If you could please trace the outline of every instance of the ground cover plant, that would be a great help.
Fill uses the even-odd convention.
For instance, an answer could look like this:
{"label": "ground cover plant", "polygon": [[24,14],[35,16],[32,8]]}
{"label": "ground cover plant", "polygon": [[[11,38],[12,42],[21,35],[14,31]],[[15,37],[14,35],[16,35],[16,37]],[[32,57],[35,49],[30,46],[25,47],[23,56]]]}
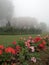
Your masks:
{"label": "ground cover plant", "polygon": [[[45,36],[38,35],[33,37],[32,35],[31,36],[25,37],[23,36],[23,37],[18,37],[19,39],[16,41],[16,39],[15,40],[12,37],[9,37],[12,38],[11,41],[10,41],[11,43],[9,43],[9,45],[0,44],[0,63],[1,65],[42,65],[45,64],[45,65],[49,65],[49,62],[48,61],[49,61],[49,36],[47,35]],[[0,37],[0,40],[2,36]],[[4,37],[5,38],[6,36]],[[3,41],[3,38],[2,38]],[[8,44],[6,41],[7,44]],[[14,40],[12,41],[12,40]],[[9,39],[9,38],[8,39]],[[7,41],[7,40],[6,40]]]}

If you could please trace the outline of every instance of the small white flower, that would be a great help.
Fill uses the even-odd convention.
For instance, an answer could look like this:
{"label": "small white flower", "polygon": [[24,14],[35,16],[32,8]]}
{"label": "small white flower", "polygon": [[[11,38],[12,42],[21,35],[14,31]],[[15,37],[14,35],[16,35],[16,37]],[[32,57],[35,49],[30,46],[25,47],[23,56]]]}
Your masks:
{"label": "small white flower", "polygon": [[31,46],[30,48],[33,53],[35,50],[34,46]]}
{"label": "small white flower", "polygon": [[36,59],[37,58],[33,57],[31,59],[32,62],[36,63]]}

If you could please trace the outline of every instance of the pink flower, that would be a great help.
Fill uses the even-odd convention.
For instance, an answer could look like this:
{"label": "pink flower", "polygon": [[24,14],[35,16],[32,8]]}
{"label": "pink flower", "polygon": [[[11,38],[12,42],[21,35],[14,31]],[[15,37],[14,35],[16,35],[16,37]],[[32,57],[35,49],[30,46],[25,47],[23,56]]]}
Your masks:
{"label": "pink flower", "polygon": [[29,49],[30,47],[30,43],[29,42],[25,42],[25,47],[26,45]]}
{"label": "pink flower", "polygon": [[34,46],[31,46],[30,48],[33,53],[35,50]]}
{"label": "pink flower", "polygon": [[29,39],[32,39],[32,36],[29,36]]}
{"label": "pink flower", "polygon": [[27,43],[27,47],[30,48],[30,43]]}
{"label": "pink flower", "polygon": [[36,63],[36,59],[37,58],[33,57],[31,59],[32,62]]}
{"label": "pink flower", "polygon": [[30,42],[34,43],[36,41],[33,40]]}
{"label": "pink flower", "polygon": [[28,43],[32,42],[30,41],[32,40],[27,40]]}

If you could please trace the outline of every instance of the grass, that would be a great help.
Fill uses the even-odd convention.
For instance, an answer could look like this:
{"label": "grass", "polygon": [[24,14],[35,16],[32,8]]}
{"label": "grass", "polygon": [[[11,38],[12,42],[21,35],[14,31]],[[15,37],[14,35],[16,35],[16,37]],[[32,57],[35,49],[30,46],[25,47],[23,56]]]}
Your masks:
{"label": "grass", "polygon": [[[13,41],[17,41],[21,38],[19,37],[25,38],[23,37],[27,38],[31,35],[0,35],[0,44],[4,44],[2,45],[6,46],[10,45]],[[37,35],[32,35],[30,36],[35,37]]]}
{"label": "grass", "polygon": [[[37,35],[35,34],[31,34],[33,35],[0,35],[0,44],[4,44],[2,45],[6,46],[10,45],[13,41],[17,41],[16,42],[21,38],[19,37],[25,38],[23,37],[28,38],[30,36],[34,37],[33,38]],[[45,34],[42,34],[43,37]]]}

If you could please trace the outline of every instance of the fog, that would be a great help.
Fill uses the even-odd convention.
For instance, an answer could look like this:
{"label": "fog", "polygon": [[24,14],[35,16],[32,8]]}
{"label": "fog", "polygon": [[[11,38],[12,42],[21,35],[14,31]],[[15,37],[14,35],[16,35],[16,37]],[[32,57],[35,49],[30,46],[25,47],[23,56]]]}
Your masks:
{"label": "fog", "polygon": [[[40,24],[42,23],[43,24],[45,25],[42,27],[46,27],[47,28],[44,28],[48,30],[49,26],[49,6],[48,8],[49,4],[49,0],[0,0],[0,26],[5,26],[8,21],[10,21],[12,26],[21,27],[33,27],[33,26],[37,28],[39,28]],[[41,22],[41,23],[40,23],[40,22]]]}
{"label": "fog", "polygon": [[34,17],[38,19],[40,23],[41,22],[47,22],[45,23],[49,24],[49,0],[13,0],[14,5],[15,7],[14,12],[14,16],[17,17],[29,17],[27,16],[31,17]]}
{"label": "fog", "polygon": [[[12,2],[9,0],[0,0],[0,24],[4,24],[5,22],[10,20],[13,15],[13,10],[14,8]],[[4,21],[4,22],[3,23],[3,21]]]}

